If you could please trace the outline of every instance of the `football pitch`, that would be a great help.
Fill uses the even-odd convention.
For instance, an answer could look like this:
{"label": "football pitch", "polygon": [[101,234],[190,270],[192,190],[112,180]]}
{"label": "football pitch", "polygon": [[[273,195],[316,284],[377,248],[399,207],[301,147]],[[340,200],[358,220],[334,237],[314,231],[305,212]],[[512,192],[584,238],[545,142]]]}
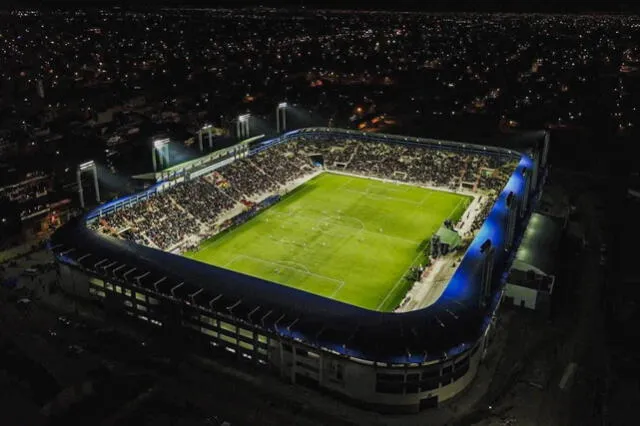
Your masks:
{"label": "football pitch", "polygon": [[424,262],[423,245],[447,218],[457,221],[469,205],[471,197],[406,185],[329,173],[323,173],[297,188],[277,203],[248,221],[201,244],[199,250],[184,255],[193,259],[372,310],[391,311],[401,302],[412,283],[404,277],[411,267]]}

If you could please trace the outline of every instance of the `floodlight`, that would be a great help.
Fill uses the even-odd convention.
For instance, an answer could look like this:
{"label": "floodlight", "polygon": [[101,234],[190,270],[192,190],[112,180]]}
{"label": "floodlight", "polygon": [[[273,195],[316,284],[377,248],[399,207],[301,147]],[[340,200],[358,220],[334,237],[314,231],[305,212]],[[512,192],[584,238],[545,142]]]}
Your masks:
{"label": "floodlight", "polygon": [[77,183],[80,202],[81,207],[84,208],[85,204],[82,182],[82,176],[83,172],[89,171],[93,171],[93,178],[95,190],[96,200],[100,204],[100,196],[98,178],[97,173],[97,169],[93,160],[92,160],[79,164],[76,174]]}
{"label": "floodlight", "polygon": [[88,161],[79,165],[79,169],[82,171],[92,168],[95,165],[93,160],[89,161]]}
{"label": "floodlight", "polygon": [[160,149],[169,143],[170,140],[167,137],[166,139],[162,139],[154,140],[153,144],[155,149]]}

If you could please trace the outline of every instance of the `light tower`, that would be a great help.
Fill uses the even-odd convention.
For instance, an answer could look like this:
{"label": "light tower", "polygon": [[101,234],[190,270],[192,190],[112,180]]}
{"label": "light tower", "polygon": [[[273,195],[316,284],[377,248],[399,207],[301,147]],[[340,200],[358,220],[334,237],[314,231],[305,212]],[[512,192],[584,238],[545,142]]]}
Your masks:
{"label": "light tower", "polygon": [[85,208],[84,194],[81,177],[83,172],[91,170],[93,173],[94,184],[96,197],[96,201],[100,204],[100,197],[98,179],[97,174],[97,170],[94,161],[89,161],[79,165],[77,169],[76,175],[77,179],[78,191],[81,207]]}
{"label": "light tower", "polygon": [[170,139],[167,138],[163,139],[157,139],[153,141],[152,154],[152,159],[154,172],[156,172],[158,166],[156,156],[159,156],[159,161],[161,169],[166,168],[169,163],[169,147]]}
{"label": "light tower", "polygon": [[249,124],[250,114],[243,114],[238,117],[236,129],[237,138],[241,139],[248,138],[250,134],[250,128]]}
{"label": "light tower", "polygon": [[541,167],[545,167],[546,165],[549,147],[550,138],[550,134],[549,131],[545,131],[545,134],[543,142],[543,147],[542,156],[540,164]]}
{"label": "light tower", "polygon": [[210,124],[204,125],[198,134],[199,140],[199,147],[201,152],[203,152],[203,132],[207,130],[208,136],[208,141],[209,149],[211,150],[213,146],[213,126]]}
{"label": "light tower", "polygon": [[279,103],[276,110],[277,126],[277,132],[278,134],[283,132],[286,131],[287,126],[286,123],[286,111],[289,105],[285,102],[280,102],[282,103]]}
{"label": "light tower", "polygon": [[44,84],[42,79],[39,79],[37,82],[37,89],[38,95],[42,100],[45,97]]}

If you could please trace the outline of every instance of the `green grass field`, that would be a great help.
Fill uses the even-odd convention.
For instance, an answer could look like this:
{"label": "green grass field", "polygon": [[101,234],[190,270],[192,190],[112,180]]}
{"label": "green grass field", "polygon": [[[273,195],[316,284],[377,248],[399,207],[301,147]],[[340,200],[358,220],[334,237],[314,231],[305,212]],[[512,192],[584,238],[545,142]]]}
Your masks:
{"label": "green grass field", "polygon": [[432,235],[447,218],[457,220],[464,212],[470,202],[470,197],[411,186],[334,174],[324,173],[296,189],[279,202],[242,225],[204,242],[198,251],[184,254],[186,256],[204,262],[373,310],[390,311],[400,303],[411,283],[403,277],[411,267],[425,260],[420,245]]}

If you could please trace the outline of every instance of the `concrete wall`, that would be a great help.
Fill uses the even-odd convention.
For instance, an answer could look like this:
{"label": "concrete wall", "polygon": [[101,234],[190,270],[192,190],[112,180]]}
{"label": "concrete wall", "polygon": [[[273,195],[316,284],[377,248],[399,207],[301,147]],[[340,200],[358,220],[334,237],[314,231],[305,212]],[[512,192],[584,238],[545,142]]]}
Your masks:
{"label": "concrete wall", "polygon": [[[478,341],[474,347],[455,357],[422,364],[396,365],[346,357],[324,349],[314,348],[257,329],[253,330],[256,339],[258,334],[268,335],[266,354],[260,357],[255,339],[253,349],[242,348],[240,339],[221,341],[215,328],[207,330],[193,323],[188,327],[183,318],[176,318],[178,327],[186,333],[195,332],[199,339],[221,349],[232,348],[237,357],[248,356],[257,363],[269,364],[272,370],[284,380],[296,384],[309,386],[341,396],[356,403],[379,411],[390,412],[416,412],[426,405],[432,406],[451,398],[463,391],[472,381],[476,374],[483,352],[486,335]],[[155,326],[166,326],[168,319],[162,316],[162,312],[168,310],[160,306],[180,304],[148,289],[143,289],[116,279],[104,277],[91,277],[73,267],[60,263],[61,285],[65,290],[92,299],[109,301],[112,309],[128,310],[133,316],[152,323],[156,320]],[[248,331],[253,327],[227,316],[223,318],[217,313],[190,306],[189,311],[202,313],[195,316],[202,318],[202,315],[234,325],[236,337],[241,327]],[[141,314],[134,307],[141,304],[147,306]],[[125,297],[125,288],[131,289],[130,293]]]}
{"label": "concrete wall", "polygon": [[[455,396],[465,389],[473,380],[477,372],[483,352],[484,338],[471,350],[467,351],[456,358],[433,362],[426,365],[390,367],[385,364],[347,358],[327,352],[308,348],[296,343],[278,341],[271,346],[269,355],[271,363],[275,370],[280,372],[282,378],[293,383],[310,385],[334,393],[341,394],[358,403],[386,412],[416,412],[420,410],[422,400],[434,397],[439,403]],[[410,377],[422,376],[423,372],[437,370],[438,376],[434,380],[445,377],[444,370],[455,371],[454,365],[464,365],[468,358],[468,368],[465,373],[445,385],[441,383],[434,389],[422,391],[419,384],[416,392],[410,391],[411,383]],[[377,383],[379,373],[391,375],[399,379],[398,385],[402,390],[397,393],[377,392]]]}
{"label": "concrete wall", "polygon": [[85,298],[90,298],[89,289],[89,279],[85,274],[62,263],[58,263],[60,272],[60,285],[62,289],[70,293],[72,293]]}

